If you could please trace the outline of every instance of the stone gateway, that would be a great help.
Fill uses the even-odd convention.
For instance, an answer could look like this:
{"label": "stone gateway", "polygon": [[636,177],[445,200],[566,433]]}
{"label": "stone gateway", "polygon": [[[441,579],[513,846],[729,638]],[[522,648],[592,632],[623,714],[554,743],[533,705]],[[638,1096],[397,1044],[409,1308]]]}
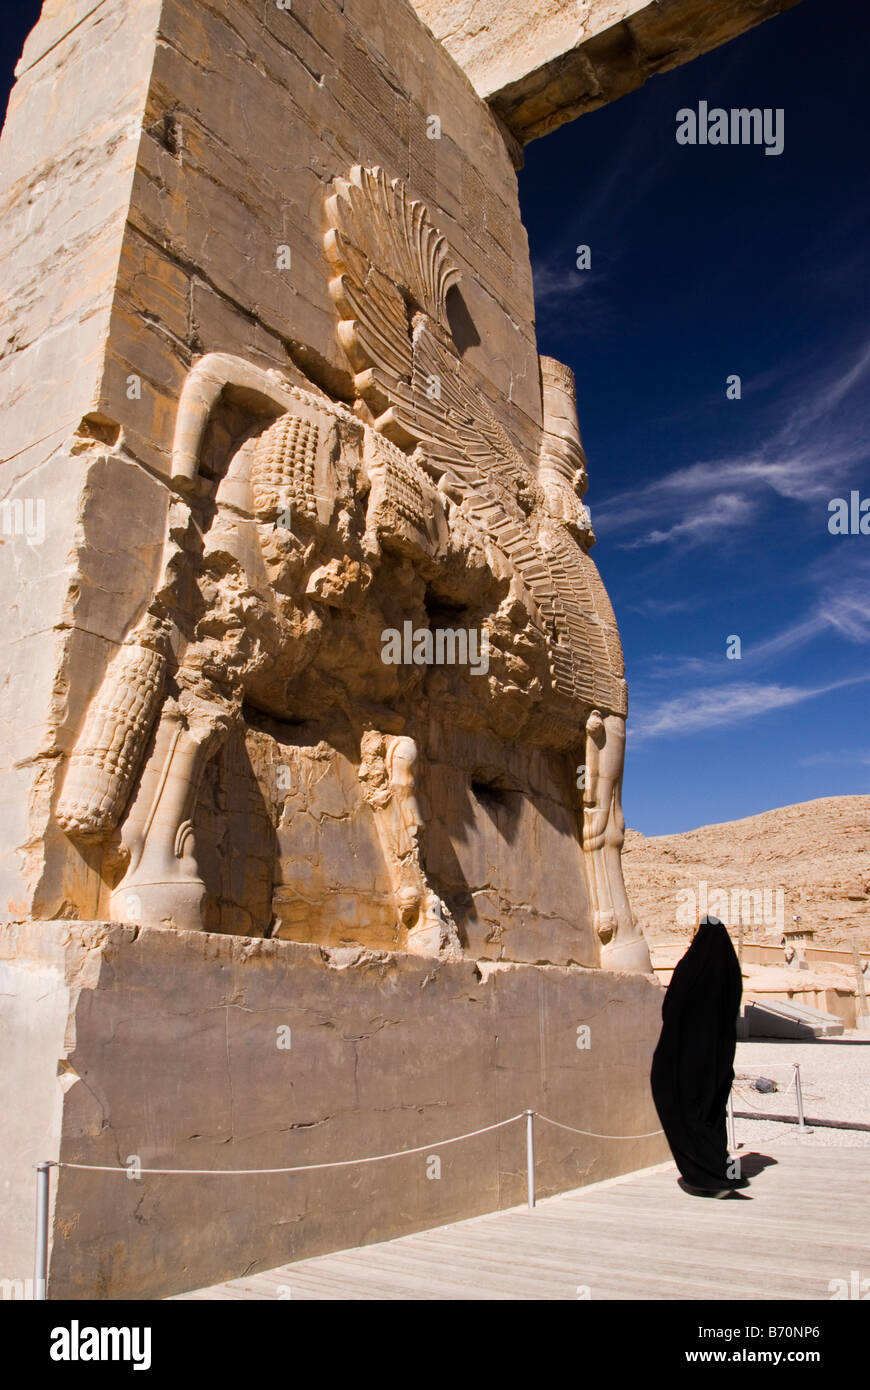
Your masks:
{"label": "stone gateway", "polygon": [[[58,1169],[53,1179],[50,1297],[156,1297],[278,1263],[515,1203],[522,1189],[522,1135],[505,1129],[446,1150],[440,1180],[427,1181],[424,1157],[288,1177],[185,1177],[184,1172],[304,1166],[431,1144],[535,1107],[587,1130],[637,1136],[657,1128],[646,1081],[661,997],[623,884],[621,791],[627,697],[618,627],[596,567],[573,373],[536,351],[531,271],[514,176],[522,139],[538,130],[497,113],[407,0],[294,0],[292,8],[240,0],[47,1],[21,57],[0,153],[3,256],[10,288],[3,359],[3,759],[0,781],[3,1106],[12,1123],[4,1191],[4,1274],[30,1275],[33,1163],[44,1159],[120,1170]],[[581,1141],[553,1130],[541,1144],[539,1190],[552,1192],[660,1158],[659,1138]],[[385,633],[424,635],[412,661],[385,659]]]}

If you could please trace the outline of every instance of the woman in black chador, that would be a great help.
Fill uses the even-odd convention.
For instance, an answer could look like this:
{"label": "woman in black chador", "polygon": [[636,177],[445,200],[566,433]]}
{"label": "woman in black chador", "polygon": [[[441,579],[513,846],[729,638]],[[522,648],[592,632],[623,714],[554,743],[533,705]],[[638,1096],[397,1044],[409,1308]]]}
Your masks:
{"label": "woman in black chador", "polygon": [[676,967],[662,1005],[663,1028],[652,1060],[651,1083],[654,1101],[669,1144],[685,1185],[700,1195],[720,1195],[747,1183],[727,1175],[726,1105],[733,1079],[737,1019],[742,991],[742,977],[736,954],[724,924],[715,917],[704,917],[689,948]]}

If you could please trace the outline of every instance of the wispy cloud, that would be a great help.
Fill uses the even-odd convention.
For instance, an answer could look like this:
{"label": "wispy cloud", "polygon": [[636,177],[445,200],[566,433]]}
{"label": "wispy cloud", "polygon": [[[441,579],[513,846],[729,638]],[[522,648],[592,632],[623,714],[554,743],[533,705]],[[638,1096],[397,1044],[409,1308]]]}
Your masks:
{"label": "wispy cloud", "polygon": [[870,457],[870,437],[863,412],[848,419],[841,407],[852,391],[870,378],[870,343],[813,389],[778,406],[786,421],[764,442],[738,455],[702,460],[674,471],[630,493],[604,500],[593,509],[597,533],[627,537],[619,544],[625,549],[676,544],[691,548],[729,531],[738,536],[761,511],[770,494],[789,501],[812,503],[825,501],[850,482],[856,466]]}
{"label": "wispy cloud", "polygon": [[[710,539],[720,530],[729,530],[739,523],[744,523],[754,516],[757,510],[756,504],[749,499],[732,494],[720,493],[705,499],[697,506],[687,508],[681,520],[663,529],[653,529],[622,545],[622,549],[633,549],[680,540],[691,544]],[[600,520],[600,513],[596,513],[596,521]]]}
{"label": "wispy cloud", "polygon": [[568,262],[567,256],[561,254],[533,264],[534,293],[536,305],[539,309],[555,301],[562,303],[566,296],[575,295],[589,289],[590,283],[590,272],[578,270]]}
{"label": "wispy cloud", "polygon": [[818,422],[827,418],[833,409],[841,404],[853,389],[867,379],[870,374],[870,343],[868,341],[852,363],[843,365],[837,374],[822,385],[792,411],[779,436],[784,442],[796,440],[809,428]]}
{"label": "wispy cloud", "polygon": [[[741,653],[741,669],[756,672],[824,637],[837,637],[851,644],[870,645],[870,562],[854,563],[844,574],[840,569],[832,573],[827,566],[815,576],[823,589],[811,609],[803,616],[757,644],[743,643]],[[712,679],[721,673],[725,650],[723,634],[720,652],[714,656],[656,653],[649,658],[643,673],[651,680]]]}
{"label": "wispy cloud", "polygon": [[831,765],[859,766],[870,765],[870,749],[863,750],[844,750],[837,752],[819,752],[799,760],[799,765],[804,766]]}
{"label": "wispy cloud", "polygon": [[835,631],[842,637],[849,641],[862,644],[870,642],[870,577],[847,582],[839,591],[828,594],[822,599],[816,621]]}
{"label": "wispy cloud", "polygon": [[[632,137],[624,141],[621,155],[612,162],[606,173],[593,188],[584,187],[577,205],[562,207],[560,223],[565,230],[557,245],[551,243],[547,254],[534,260],[532,268],[536,312],[539,319],[545,320],[551,335],[566,336],[598,331],[616,320],[615,311],[607,299],[606,287],[620,254],[612,237],[602,238],[599,234],[617,210],[619,220],[630,215],[630,204],[641,204],[660,176],[663,167],[673,159],[675,148],[659,139],[656,131],[645,121],[638,121]],[[583,294],[583,322],[566,320],[563,312],[566,298],[574,298]],[[591,244],[593,265],[587,270],[577,271],[575,244]],[[608,243],[608,250],[602,249],[602,239]]]}
{"label": "wispy cloud", "polygon": [[679,614],[684,614],[697,610],[705,601],[702,595],[695,594],[694,596],[675,599],[668,599],[656,597],[648,597],[643,600],[623,603],[624,609],[645,617],[657,619],[665,618]]}
{"label": "wispy cloud", "polygon": [[532,266],[536,316],[539,328],[545,324],[549,339],[573,339],[580,335],[592,335],[608,331],[614,320],[614,310],[608,298],[607,287],[615,259],[613,252],[606,257],[596,250],[592,268],[581,271],[576,268],[574,248],[569,244],[534,262]]}
{"label": "wispy cloud", "polygon": [[805,687],[772,683],[725,684],[689,692],[633,716],[630,726],[630,739],[635,743],[662,736],[698,733],[742,722],[774,710],[792,706],[845,687],[870,681],[870,673],[816,687]]}

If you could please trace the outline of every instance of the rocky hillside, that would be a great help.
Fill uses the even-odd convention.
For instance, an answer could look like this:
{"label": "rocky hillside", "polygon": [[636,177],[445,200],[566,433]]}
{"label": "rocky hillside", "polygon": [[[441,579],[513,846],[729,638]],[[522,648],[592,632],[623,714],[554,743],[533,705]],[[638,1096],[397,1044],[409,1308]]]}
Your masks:
{"label": "rocky hillside", "polygon": [[[778,938],[775,892],[782,888],[784,923],[789,928],[796,913],[803,927],[815,930],[815,945],[850,945],[854,934],[864,949],[870,948],[870,796],[828,797],[788,806],[736,821],[708,826],[680,834],[650,837],[628,829],[623,858],[625,878],[635,914],[652,941],[692,932],[677,922],[677,907],[688,900],[678,892],[690,888],[698,898],[701,883],[706,882],[710,909],[734,927],[738,925],[736,912],[726,917],[712,899],[713,889],[725,889],[731,907],[734,888],[750,893],[768,891],[768,921],[758,924],[746,939]],[[744,898],[744,923],[748,925],[756,905]],[[757,900],[763,914],[764,896]],[[692,899],[682,911],[691,911]]]}

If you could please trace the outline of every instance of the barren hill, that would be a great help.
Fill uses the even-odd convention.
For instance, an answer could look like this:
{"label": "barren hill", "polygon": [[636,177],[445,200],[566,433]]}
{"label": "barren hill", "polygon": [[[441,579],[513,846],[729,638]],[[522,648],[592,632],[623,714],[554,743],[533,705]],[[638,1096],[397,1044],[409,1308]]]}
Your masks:
{"label": "barren hill", "polygon": [[[687,912],[695,900],[677,896],[680,890],[691,889],[698,898],[701,883],[707,884],[709,910],[735,927],[742,907],[746,926],[757,919],[759,904],[768,920],[754,928],[759,939],[780,934],[770,914],[776,911],[776,890],[782,890],[783,923],[790,929],[795,913],[801,917],[801,927],[814,930],[816,945],[850,945],[855,934],[861,947],[870,948],[870,796],[827,797],[780,808],[737,821],[707,826],[679,834],[651,837],[627,829],[623,860],[625,879],[634,911],[651,941],[691,932],[691,926],[680,926],[677,917],[678,905],[688,903]],[[731,911],[726,915],[712,898],[715,889],[726,890]]]}

